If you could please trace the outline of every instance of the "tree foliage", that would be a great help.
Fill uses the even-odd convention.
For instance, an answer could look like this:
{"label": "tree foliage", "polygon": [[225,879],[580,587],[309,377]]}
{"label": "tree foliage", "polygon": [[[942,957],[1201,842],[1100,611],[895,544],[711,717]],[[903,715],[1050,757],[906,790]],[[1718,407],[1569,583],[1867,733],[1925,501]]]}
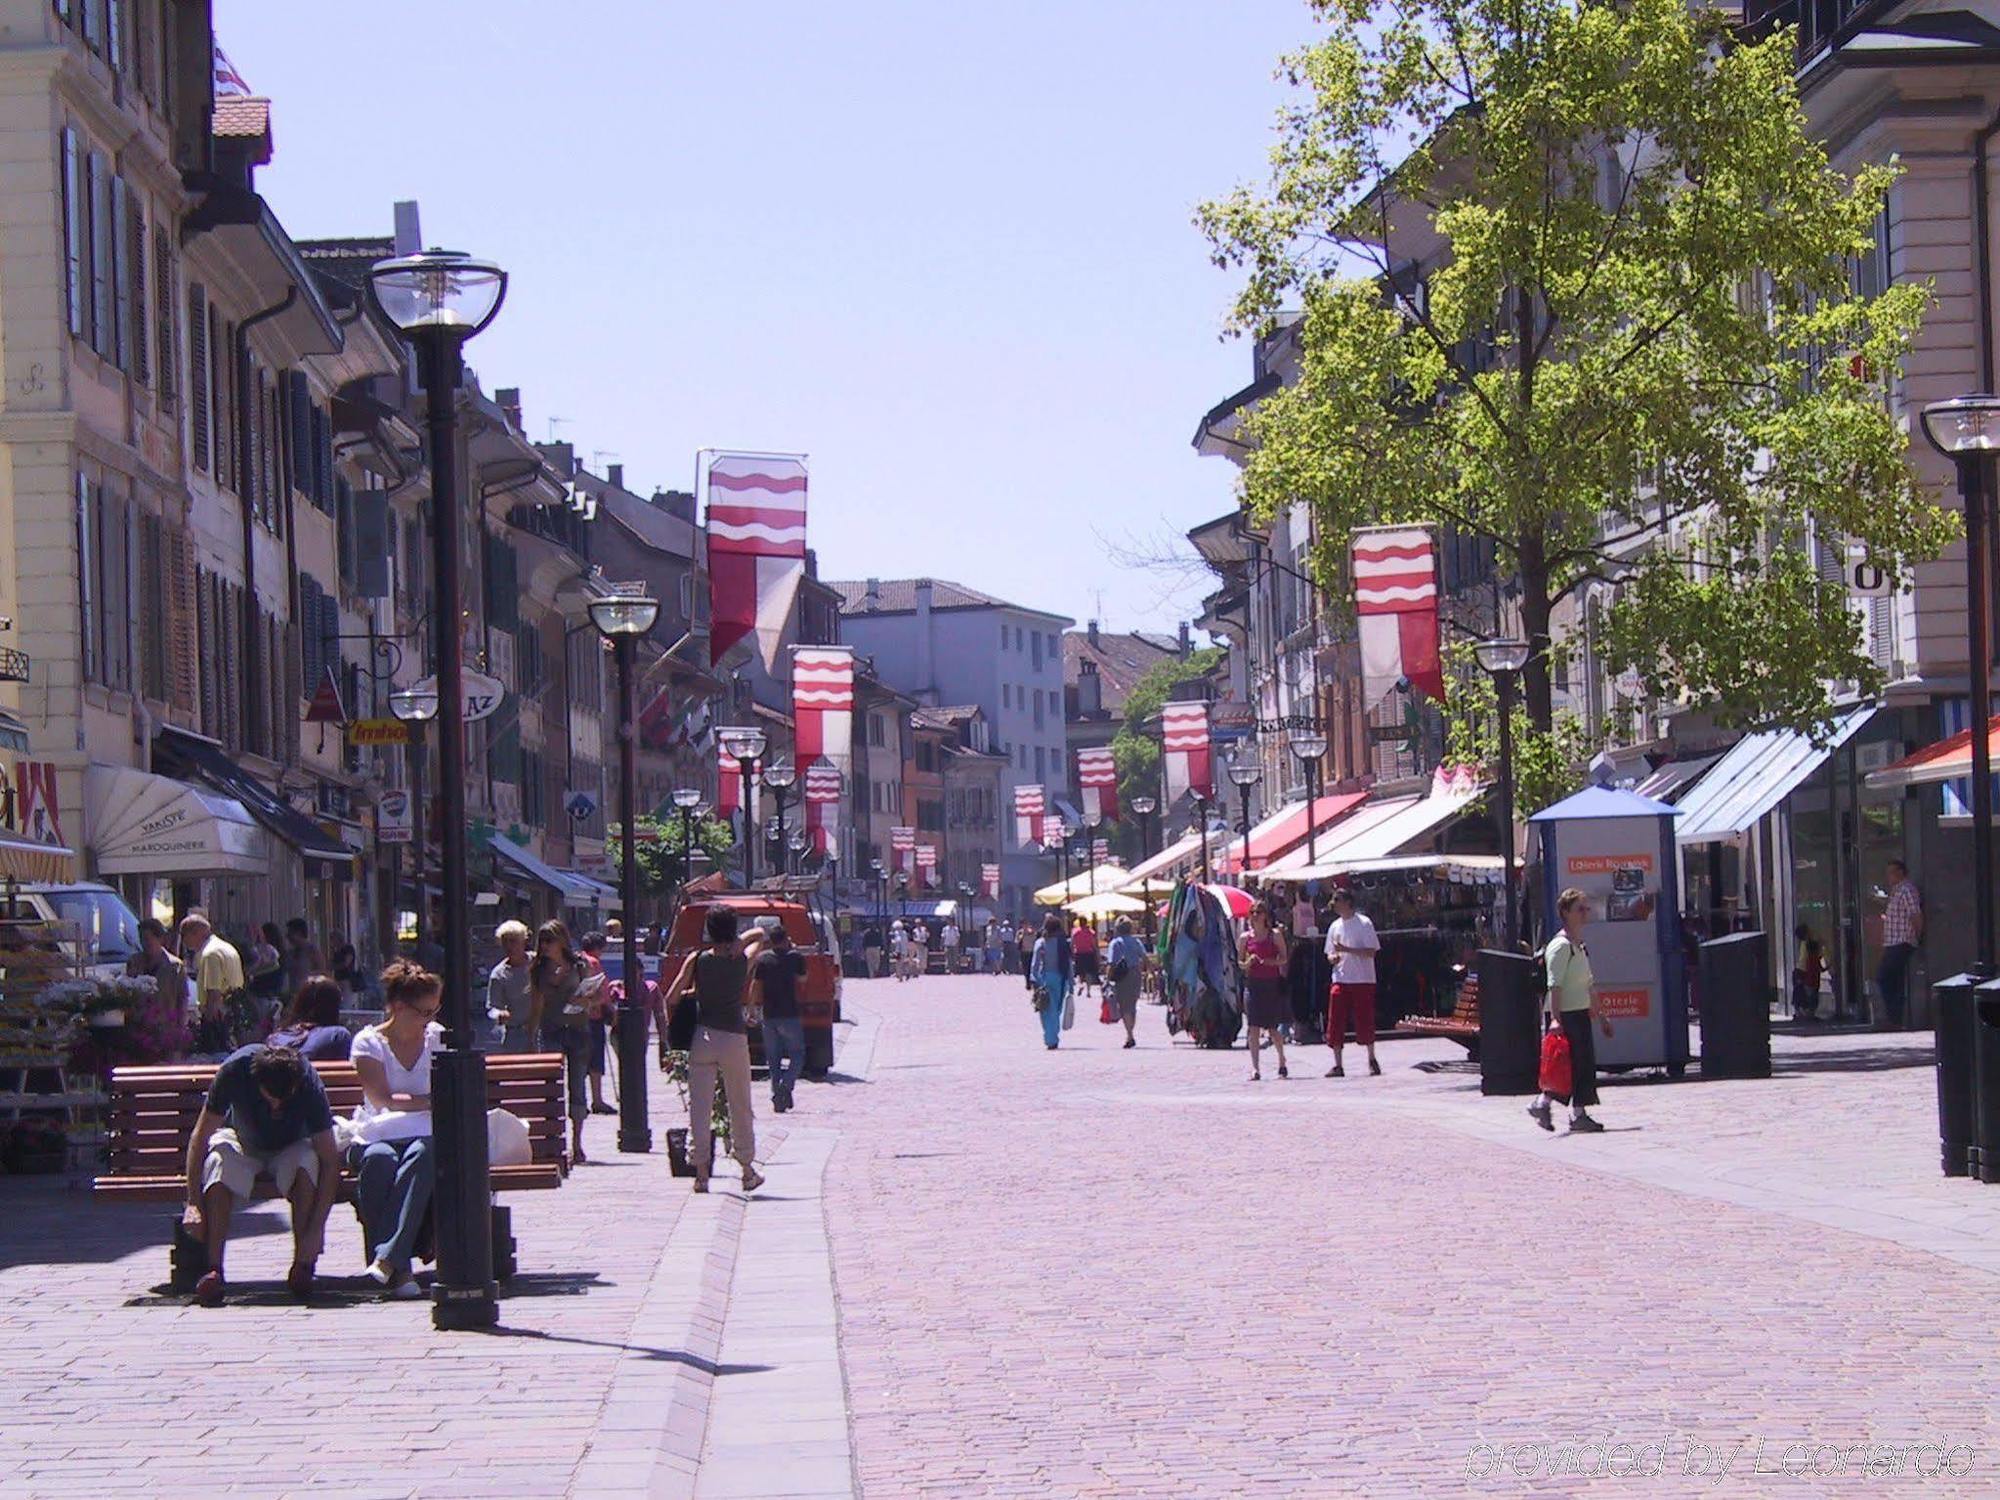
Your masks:
{"label": "tree foliage", "polygon": [[1652,696],[1709,709],[1725,723],[1819,727],[1830,721],[1827,681],[1880,682],[1841,583],[1823,578],[1811,543],[1856,538],[1874,562],[1899,579],[1949,541],[1956,521],[1919,489],[1904,461],[1906,438],[1886,399],[1930,296],[1924,285],[1858,286],[1893,170],[1839,174],[1804,127],[1789,31],[1748,43],[1718,13],[1675,0],[1631,0],[1616,6],[1541,0],[1308,0],[1329,31],[1282,66],[1299,97],[1281,116],[1269,184],[1206,204],[1198,217],[1219,264],[1246,273],[1232,326],[1266,333],[1291,312],[1303,318],[1301,375],[1251,415],[1243,500],[1260,517],[1301,498],[1317,513],[1319,579],[1338,597],[1350,530],[1378,522],[1434,522],[1493,543],[1536,652],[1524,679],[1528,724],[1545,733],[1553,722],[1548,646],[1556,606],[1596,579],[1617,586],[1600,637],[1610,670],[1636,669]]}
{"label": "tree foliage", "polygon": [[[1161,750],[1158,740],[1143,729],[1183,687],[1205,680],[1226,661],[1226,649],[1212,646],[1192,650],[1186,658],[1174,657],[1157,662],[1142,674],[1125,698],[1123,724],[1110,742],[1118,775],[1120,808],[1129,810],[1133,797],[1150,796],[1163,800],[1157,817],[1166,813],[1160,777]],[[1127,811],[1121,819],[1128,858],[1139,849],[1141,821]]]}
{"label": "tree foliage", "polygon": [[[686,872],[683,860],[683,820],[678,816],[661,820],[642,818],[635,821],[642,835],[634,846],[641,891],[654,896],[667,896],[678,888]],[[704,814],[692,820],[694,849],[720,865],[736,844],[731,825]],[[607,842],[607,856],[613,870],[622,868],[622,827],[614,824]]]}

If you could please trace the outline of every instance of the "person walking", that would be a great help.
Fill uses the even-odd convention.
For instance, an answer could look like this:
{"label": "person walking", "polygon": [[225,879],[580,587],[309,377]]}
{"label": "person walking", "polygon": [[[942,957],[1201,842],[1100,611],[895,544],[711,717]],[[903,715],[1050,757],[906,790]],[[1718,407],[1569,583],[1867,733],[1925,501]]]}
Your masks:
{"label": "person walking", "polygon": [[737,913],[717,906],[706,915],[703,948],[688,956],[668,990],[670,1011],[684,1005],[695,1005],[695,1025],[688,1063],[691,1153],[695,1169],[693,1191],[707,1193],[711,1166],[714,1092],[719,1078],[725,1092],[730,1131],[729,1148],[739,1163],[744,1191],[755,1191],[765,1180],[753,1165],[755,1144],[751,1092],[751,1076],[744,1005],[751,964],[739,944]]}
{"label": "person walking", "polygon": [[1125,1049],[1136,1047],[1135,1030],[1137,1009],[1143,981],[1146,947],[1136,935],[1130,918],[1119,918],[1106,958],[1106,975],[1119,1018],[1126,1030]]}
{"label": "person walking", "polygon": [[248,986],[252,995],[269,1006],[274,1006],[286,994],[284,961],[280,949],[284,934],[275,922],[267,921],[260,926],[245,956]]}
{"label": "person walking", "polygon": [[942,969],[945,974],[957,974],[959,967],[962,932],[955,918],[948,917],[941,930],[940,939]]}
{"label": "person walking", "polygon": [[1034,925],[1024,918],[1015,934],[1015,960],[1018,964],[1018,972],[1023,975],[1030,990],[1035,988],[1032,978],[1032,955],[1037,940]]}
{"label": "person walking", "polygon": [[568,1113],[572,1126],[572,1155],[577,1164],[588,1161],[582,1139],[584,1123],[589,1112],[586,1091],[588,1048],[587,1008],[582,993],[586,973],[572,946],[568,930],[560,920],[550,920],[537,929],[529,975],[530,1005],[529,1028],[546,1052],[559,1052],[564,1056]]}
{"label": "person walking", "polygon": [[1045,1044],[1048,1050],[1056,1050],[1059,1046],[1064,1010],[1068,1002],[1073,975],[1073,958],[1069,940],[1065,935],[1061,916],[1051,912],[1045,919],[1041,936],[1034,944],[1028,970],[1032,989],[1036,995],[1036,1008],[1041,1016]]}
{"label": "person walking", "polygon": [[1877,1030],[1901,1031],[1905,1024],[1910,964],[1924,931],[1924,912],[1921,894],[1903,861],[1891,859],[1886,866],[1887,901],[1883,922],[1883,946],[1876,976],[1882,999],[1882,1014]]}
{"label": "person walking", "polygon": [[769,1075],[774,1113],[788,1112],[793,1106],[795,1084],[804,1062],[804,1035],[798,988],[806,973],[805,957],[796,950],[782,924],[771,931],[767,946],[754,960],[751,967],[751,1008],[760,1014],[765,1058]]}
{"label": "person walking", "polygon": [[1596,1008],[1593,971],[1582,934],[1592,912],[1586,895],[1576,887],[1563,890],[1557,904],[1562,929],[1544,949],[1546,991],[1550,1010],[1548,1027],[1560,1029],[1569,1043],[1572,1083],[1567,1096],[1544,1092],[1527,1110],[1543,1130],[1553,1131],[1552,1107],[1556,1102],[1568,1103],[1571,1109],[1570,1133],[1599,1133],[1605,1128],[1587,1113],[1588,1107],[1598,1102],[1595,1075],[1595,1034],[1598,1029],[1607,1040],[1612,1034],[1611,1022]]}
{"label": "person walking", "polygon": [[1240,940],[1240,957],[1247,993],[1245,1009],[1246,1036],[1252,1070],[1251,1081],[1261,1081],[1260,1058],[1260,1033],[1266,1034],[1276,1050],[1279,1078],[1289,1077],[1282,1030],[1285,1023],[1287,1007],[1283,985],[1284,959],[1267,907],[1261,901],[1251,909],[1248,932]]}
{"label": "person walking", "polygon": [[294,993],[313,975],[329,971],[319,948],[311,939],[309,924],[303,916],[297,916],[287,922],[285,931],[286,945],[283,964],[286,991]]}
{"label": "person walking", "polygon": [[1074,921],[1069,937],[1075,968],[1075,983],[1080,993],[1098,989],[1101,983],[1098,940],[1094,925],[1079,916]]}
{"label": "person walking", "polygon": [[1382,1073],[1375,1054],[1376,959],[1381,943],[1371,919],[1360,908],[1352,891],[1343,887],[1333,893],[1334,920],[1330,923],[1324,952],[1332,968],[1326,1036],[1335,1058],[1327,1078],[1344,1077],[1343,1052],[1351,1016],[1357,1042],[1366,1049],[1370,1075]]}
{"label": "person walking", "polygon": [[604,1087],[608,1064],[608,1030],[610,1015],[605,1003],[607,984],[601,957],[611,937],[608,923],[606,931],[588,931],[582,940],[579,960],[585,975],[585,990],[592,990],[591,979],[595,977],[594,993],[584,995],[587,1017],[590,1112],[595,1115],[616,1115],[619,1111],[605,1100]]}
{"label": "person walking", "polygon": [[231,1047],[228,1005],[246,987],[241,957],[233,945],[215,933],[207,916],[199,911],[189,913],[180,924],[183,965],[194,981],[196,1012],[196,1051],[207,1053],[227,1053]]}
{"label": "person walking", "polygon": [[490,972],[486,995],[487,1016],[492,1027],[493,1050],[513,1053],[525,1051],[533,1037],[528,1024],[532,1007],[530,992],[531,955],[529,950],[532,935],[528,927],[517,919],[500,922],[494,933],[503,955]]}
{"label": "person walking", "polygon": [[930,933],[922,919],[911,922],[908,934],[907,959],[909,977],[913,979],[926,974],[928,970]]}
{"label": "person walking", "polygon": [[870,978],[881,977],[882,971],[881,965],[883,945],[883,937],[879,922],[871,922],[864,930],[862,940],[862,951],[865,975]]}

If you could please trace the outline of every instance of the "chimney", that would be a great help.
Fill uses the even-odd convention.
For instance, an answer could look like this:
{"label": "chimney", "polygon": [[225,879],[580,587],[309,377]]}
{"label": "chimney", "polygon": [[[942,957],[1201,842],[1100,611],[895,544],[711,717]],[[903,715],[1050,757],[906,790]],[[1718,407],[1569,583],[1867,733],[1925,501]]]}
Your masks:
{"label": "chimney", "polygon": [[494,393],[494,401],[501,409],[511,427],[517,432],[525,430],[522,416],[520,388],[499,388]]}
{"label": "chimney", "polygon": [[1185,660],[1191,653],[1190,626],[1184,621],[1179,624],[1178,633],[1178,655]]}
{"label": "chimney", "polygon": [[606,477],[610,485],[621,490],[624,490],[624,472],[622,463],[607,464],[606,471]]}
{"label": "chimney", "polygon": [[396,202],[393,206],[393,250],[395,256],[402,257],[419,253],[423,249],[418,202],[412,200]]}
{"label": "chimney", "polygon": [[1099,646],[1099,621],[1093,618],[1087,622],[1087,637],[1090,646],[1094,649]]}
{"label": "chimney", "polygon": [[920,692],[930,691],[929,703],[937,703],[934,658],[933,622],[933,583],[929,578],[921,578],[914,581],[916,628],[916,674]]}
{"label": "chimney", "polygon": [[881,606],[880,582],[878,578],[870,577],[866,581],[864,604],[869,611],[878,610]]}

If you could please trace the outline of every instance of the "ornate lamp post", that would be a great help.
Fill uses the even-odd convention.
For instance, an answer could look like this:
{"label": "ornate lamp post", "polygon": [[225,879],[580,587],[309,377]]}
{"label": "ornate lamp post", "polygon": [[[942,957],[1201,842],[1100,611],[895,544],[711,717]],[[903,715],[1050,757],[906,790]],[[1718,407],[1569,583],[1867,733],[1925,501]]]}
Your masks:
{"label": "ornate lamp post", "polygon": [[623,836],[621,840],[621,891],[624,988],[616,1023],[616,1043],[619,1060],[620,1151],[642,1154],[651,1150],[646,1064],[650,1015],[638,938],[639,883],[636,850],[637,786],[636,755],[637,710],[634,659],[637,639],[652,629],[659,615],[659,601],[644,594],[641,585],[625,585],[617,595],[592,600],[588,607],[591,623],[613,647],[619,686],[618,728]]}
{"label": "ornate lamp post", "polygon": [[1300,762],[1304,773],[1307,805],[1307,864],[1316,864],[1316,808],[1319,765],[1329,746],[1329,740],[1316,719],[1303,726],[1296,725],[1287,733],[1290,751]]}
{"label": "ornate lamp post", "polygon": [[887,874],[882,861],[878,858],[872,858],[869,864],[869,871],[877,900],[877,921],[887,921]]}
{"label": "ornate lamp post", "polygon": [[[773,792],[776,812],[777,858],[781,866],[786,866],[788,843],[786,832],[787,792],[796,784],[797,772],[795,765],[784,762],[776,762],[763,769],[762,783]],[[788,866],[784,872],[789,873]]]}
{"label": "ornate lamp post", "polygon": [[1089,895],[1095,895],[1097,890],[1095,864],[1096,831],[1104,821],[1101,814],[1087,813],[1085,817],[1086,828],[1083,843],[1089,874]]}
{"label": "ornate lamp post", "polygon": [[812,840],[804,829],[794,829],[783,842],[790,853],[789,873],[800,874],[804,873],[804,855]]}
{"label": "ornate lamp post", "polygon": [[742,842],[745,888],[749,889],[754,879],[757,788],[759,784],[758,768],[767,747],[767,736],[763,730],[754,726],[725,728],[719,731],[719,742],[737,761],[747,763],[747,774],[743,777],[745,830]]}
{"label": "ornate lamp post", "polygon": [[1251,859],[1251,837],[1250,799],[1252,789],[1261,781],[1262,769],[1255,757],[1247,752],[1243,744],[1239,745],[1230,757],[1226,768],[1229,779],[1238,787],[1243,825],[1243,844],[1242,873],[1247,877]]}
{"label": "ornate lamp post", "polygon": [[415,905],[415,938],[421,943],[427,883],[428,824],[424,809],[424,782],[428,750],[427,741],[421,726],[438,716],[439,698],[435,688],[409,687],[390,693],[391,714],[409,726],[409,737],[404,750],[412,800],[412,837],[415,854],[417,893]]}
{"label": "ornate lamp post", "polygon": [[692,878],[692,864],[694,853],[694,820],[702,799],[700,789],[690,788],[676,788],[671,795],[671,800],[681,817],[683,841],[682,858],[683,873],[682,882],[683,888]]}
{"label": "ornate lamp post", "polygon": [[1158,799],[1149,795],[1144,795],[1132,798],[1131,807],[1140,820],[1141,844],[1142,861],[1152,855],[1151,841],[1151,818],[1158,807]]}
{"label": "ornate lamp post", "polygon": [[369,290],[378,309],[402,334],[416,353],[428,410],[428,455],[431,471],[430,523],[434,574],[431,637],[436,655],[441,795],[445,1044],[433,1066],[433,1126],[439,1161],[435,1195],[437,1262],[433,1317],[439,1329],[491,1328],[497,1321],[487,1146],[485,1064],[474,1044],[471,1022],[463,665],[461,537],[467,506],[457,467],[457,398],[464,376],[463,344],[492,323],[504,300],[507,276],[498,266],[457,253],[434,251],[378,262],[369,272]]}
{"label": "ornate lamp post", "polygon": [[1520,940],[1515,882],[1514,799],[1511,717],[1516,680],[1529,659],[1531,647],[1525,640],[1499,638],[1480,642],[1474,649],[1479,664],[1496,682],[1499,722],[1500,831],[1502,846],[1505,925],[1504,942],[1509,953],[1518,950]]}

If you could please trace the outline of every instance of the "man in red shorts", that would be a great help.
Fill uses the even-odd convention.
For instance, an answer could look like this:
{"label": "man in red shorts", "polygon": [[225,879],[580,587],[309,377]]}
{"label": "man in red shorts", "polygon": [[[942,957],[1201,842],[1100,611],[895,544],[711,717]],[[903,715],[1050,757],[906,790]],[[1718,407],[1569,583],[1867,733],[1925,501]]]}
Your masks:
{"label": "man in red shorts", "polygon": [[1359,911],[1352,891],[1342,887],[1333,894],[1334,919],[1330,924],[1324,950],[1332,970],[1326,1037],[1334,1052],[1334,1062],[1326,1077],[1344,1077],[1343,1048],[1351,1012],[1358,1043],[1366,1048],[1370,1075],[1382,1073],[1375,1056],[1374,1035],[1376,977],[1376,957],[1381,943],[1370,918]]}

